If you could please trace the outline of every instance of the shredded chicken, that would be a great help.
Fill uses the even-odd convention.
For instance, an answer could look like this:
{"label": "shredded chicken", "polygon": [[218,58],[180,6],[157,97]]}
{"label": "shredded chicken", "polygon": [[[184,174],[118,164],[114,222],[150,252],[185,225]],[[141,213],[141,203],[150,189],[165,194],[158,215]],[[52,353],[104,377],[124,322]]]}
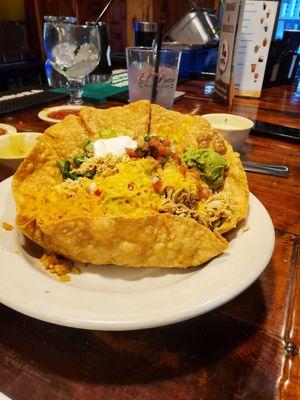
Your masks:
{"label": "shredded chicken", "polygon": [[217,131],[213,131],[209,133],[202,136],[198,139],[198,144],[199,148],[211,148],[216,152],[222,155],[226,154],[227,150],[225,142],[218,132]]}
{"label": "shredded chicken", "polygon": [[105,157],[106,158],[94,157],[90,158],[83,162],[79,168],[73,170],[72,172],[84,173],[85,172],[94,172],[96,169],[96,175],[100,175],[104,177],[110,176],[116,174],[118,171],[118,163],[122,162],[125,156],[114,156],[110,154]]}
{"label": "shredded chicken", "polygon": [[223,222],[231,218],[234,212],[226,194],[222,193],[212,195],[209,199],[203,200],[199,203],[193,196],[184,190],[176,191],[173,188],[169,187],[165,189],[165,201],[158,211],[161,213],[168,213],[184,217],[194,218],[199,223],[207,227],[212,230],[214,230],[221,226]]}
{"label": "shredded chicken", "polygon": [[163,213],[165,212],[184,217],[193,217],[194,211],[195,206],[196,208],[197,201],[196,197],[191,194],[184,189],[179,190],[175,190],[175,189],[171,187],[166,187],[164,194],[165,200],[162,206],[160,207],[159,212]]}
{"label": "shredded chicken", "polygon": [[222,223],[234,216],[234,211],[228,197],[225,193],[217,193],[212,196],[207,200],[199,204],[197,211],[197,220],[201,223],[213,230],[217,228],[222,225]]}

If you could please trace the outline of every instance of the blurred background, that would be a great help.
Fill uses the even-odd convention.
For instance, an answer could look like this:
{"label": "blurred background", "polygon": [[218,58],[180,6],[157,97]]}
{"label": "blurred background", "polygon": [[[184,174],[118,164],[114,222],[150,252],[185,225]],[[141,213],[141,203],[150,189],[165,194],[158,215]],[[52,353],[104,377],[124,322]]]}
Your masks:
{"label": "blurred background", "polygon": [[[60,16],[75,16],[80,23],[95,20],[101,10],[107,2],[106,0],[0,0],[0,91],[46,82],[44,69],[45,59],[43,48],[42,27],[45,15]],[[217,17],[222,18],[222,0],[200,0],[196,1],[182,0],[115,0],[105,16],[104,20],[107,24],[112,55],[113,68],[124,68],[124,50],[126,46],[134,45],[134,21],[154,21],[165,20],[165,33],[190,10],[192,6],[196,6],[214,10]],[[286,29],[300,31],[300,0],[282,0],[280,3],[277,24],[274,39],[281,40]]]}
{"label": "blurred background", "polygon": [[[95,20],[107,2],[106,0],[0,0],[0,90],[5,90],[15,87],[20,87],[45,81],[44,70],[44,58],[42,34],[42,28],[45,15],[74,16],[82,23]],[[115,0],[104,19],[108,26],[110,43],[112,54],[113,67],[119,67],[118,63],[123,60],[122,56],[126,46],[134,45],[134,21],[156,21],[164,18],[166,31],[191,9],[191,2],[187,0],[176,1],[172,0]],[[216,10],[220,10],[220,0],[199,0],[196,5]]]}
{"label": "blurred background", "polygon": [[276,38],[281,39],[283,36],[285,30],[300,30],[300,0],[282,0],[279,13],[278,19],[278,23],[276,33]]}

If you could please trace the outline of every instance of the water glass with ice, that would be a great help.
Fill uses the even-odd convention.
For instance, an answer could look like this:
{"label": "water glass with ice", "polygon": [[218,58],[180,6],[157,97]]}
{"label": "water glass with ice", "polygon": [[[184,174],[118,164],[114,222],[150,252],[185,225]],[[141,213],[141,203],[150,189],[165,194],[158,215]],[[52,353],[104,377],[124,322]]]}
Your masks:
{"label": "water glass with ice", "polygon": [[[154,72],[156,59],[157,55],[154,49],[146,47],[128,47],[126,51],[128,78],[129,92],[130,102],[132,102],[143,99],[151,100],[152,94]],[[158,79],[158,83],[156,99],[156,103],[166,108],[171,109],[173,105],[177,83],[179,66],[181,54],[179,50],[161,49]]]}
{"label": "water glass with ice", "polygon": [[82,104],[83,85],[85,76],[93,71],[99,63],[100,55],[100,41],[98,28],[94,26],[50,23],[44,23],[44,47],[47,58],[54,69],[63,75],[68,79],[68,87],[70,95],[70,104]]}
{"label": "water glass with ice", "polygon": [[[61,74],[56,70],[53,68],[48,58],[45,62],[45,71],[48,83],[49,86],[54,88],[59,87],[64,87],[67,85],[67,81],[66,77]],[[66,16],[44,16],[44,22],[52,23],[57,24],[76,24],[79,22],[78,21],[76,17]]]}

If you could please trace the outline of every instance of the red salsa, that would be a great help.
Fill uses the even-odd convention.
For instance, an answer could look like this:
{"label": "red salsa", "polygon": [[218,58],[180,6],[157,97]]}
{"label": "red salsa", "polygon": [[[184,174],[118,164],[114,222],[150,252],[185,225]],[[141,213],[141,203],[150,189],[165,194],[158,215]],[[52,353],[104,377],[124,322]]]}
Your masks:
{"label": "red salsa", "polygon": [[66,116],[71,114],[74,115],[78,116],[80,111],[79,109],[61,109],[63,110],[53,111],[46,115],[50,118],[51,118],[59,120],[64,119]]}
{"label": "red salsa", "polygon": [[158,161],[163,165],[171,158],[175,159],[180,165],[181,163],[180,157],[171,149],[171,144],[170,140],[166,138],[162,139],[155,135],[151,136],[147,135],[142,139],[135,150],[126,148],[127,155],[132,158],[142,158],[150,156]]}

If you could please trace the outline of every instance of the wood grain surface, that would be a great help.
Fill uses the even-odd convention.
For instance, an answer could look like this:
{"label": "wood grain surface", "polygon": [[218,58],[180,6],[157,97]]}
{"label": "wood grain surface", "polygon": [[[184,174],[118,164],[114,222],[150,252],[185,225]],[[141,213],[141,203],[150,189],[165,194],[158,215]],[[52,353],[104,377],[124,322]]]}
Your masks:
{"label": "wood grain surface", "polygon": [[[241,153],[242,159],[256,162],[286,164],[290,169],[290,177],[284,178],[248,173],[250,190],[259,198],[270,214],[276,231],[276,245],[271,261],[259,279],[242,294],[222,307],[206,315],[168,327],[130,332],[98,332],[67,328],[42,322],[22,315],[4,306],[0,306],[0,391],[14,400],[83,399],[140,400],[168,400],[173,398],[183,400],[272,400],[276,399],[295,400],[300,399],[300,275],[299,268],[300,230],[300,145],[291,142],[250,135]],[[175,110],[199,115],[211,112],[229,112],[264,121],[300,128],[300,93],[295,86],[283,86],[264,90],[260,100],[236,99],[231,109],[218,102],[213,95],[213,83],[205,80],[188,82],[178,88],[186,92],[184,99],[175,104]],[[12,124],[20,131],[32,130],[41,132],[49,125],[37,118],[37,107],[3,118],[0,121]],[[1,180],[10,175],[11,171],[1,167],[0,175]],[[98,106],[107,107],[117,103],[106,103]]]}

